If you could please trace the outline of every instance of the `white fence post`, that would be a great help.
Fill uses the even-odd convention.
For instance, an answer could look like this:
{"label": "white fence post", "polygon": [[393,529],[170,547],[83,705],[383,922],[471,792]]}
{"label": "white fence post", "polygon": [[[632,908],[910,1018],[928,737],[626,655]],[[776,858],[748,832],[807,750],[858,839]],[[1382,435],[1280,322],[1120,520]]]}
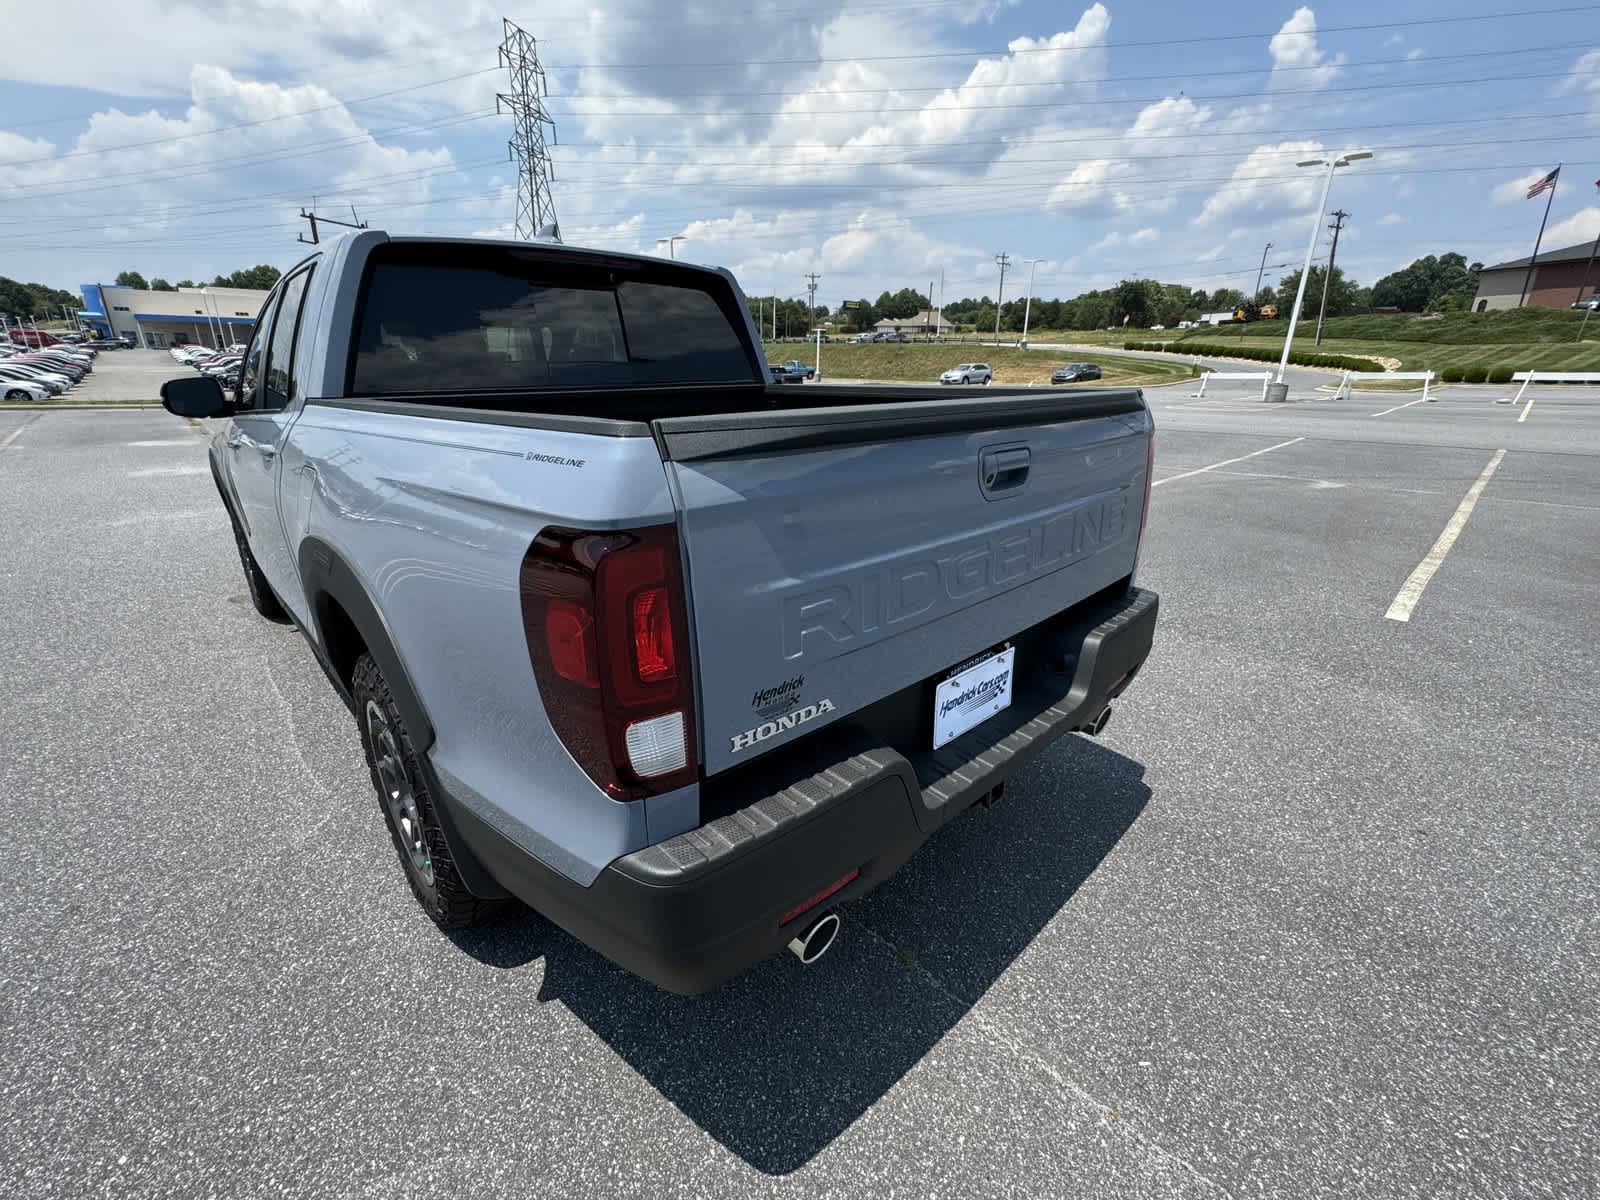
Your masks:
{"label": "white fence post", "polygon": [[1423,383],[1423,401],[1432,402],[1432,398],[1430,395],[1430,388],[1433,372],[1430,370],[1425,373]]}
{"label": "white fence post", "polygon": [[1523,394],[1534,380],[1536,372],[1528,371],[1523,379],[1521,388],[1518,391],[1512,401],[1513,405],[1521,401]]}

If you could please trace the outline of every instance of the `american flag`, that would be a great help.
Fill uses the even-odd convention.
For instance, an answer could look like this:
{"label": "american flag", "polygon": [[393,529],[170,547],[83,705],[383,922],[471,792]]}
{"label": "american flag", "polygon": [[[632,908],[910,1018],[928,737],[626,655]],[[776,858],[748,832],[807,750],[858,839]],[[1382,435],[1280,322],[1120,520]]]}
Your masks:
{"label": "american flag", "polygon": [[1531,186],[1527,191],[1526,198],[1533,198],[1554,187],[1559,176],[1560,168],[1559,166]]}

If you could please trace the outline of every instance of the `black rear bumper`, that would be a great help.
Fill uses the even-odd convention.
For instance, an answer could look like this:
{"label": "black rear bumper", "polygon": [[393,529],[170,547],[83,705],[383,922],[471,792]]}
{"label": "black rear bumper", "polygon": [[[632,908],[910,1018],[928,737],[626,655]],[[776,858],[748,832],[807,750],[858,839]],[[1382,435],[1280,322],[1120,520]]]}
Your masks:
{"label": "black rear bumper", "polygon": [[[821,910],[864,895],[900,867],[938,827],[995,790],[1057,738],[1090,724],[1103,707],[1126,687],[1151,650],[1159,601],[1154,593],[1131,588],[1116,598],[1032,632],[1035,656],[1049,665],[1015,681],[1012,706],[938,751],[901,753],[882,736],[893,715],[876,722],[870,711],[766,757],[737,776],[741,805],[702,826],[613,861],[587,889],[540,864],[458,804],[450,805],[462,839],[499,883],[552,921],[625,968],[673,992],[691,994],[708,990],[780,949]],[[780,916],[854,870],[860,873],[822,905],[784,925]]]}

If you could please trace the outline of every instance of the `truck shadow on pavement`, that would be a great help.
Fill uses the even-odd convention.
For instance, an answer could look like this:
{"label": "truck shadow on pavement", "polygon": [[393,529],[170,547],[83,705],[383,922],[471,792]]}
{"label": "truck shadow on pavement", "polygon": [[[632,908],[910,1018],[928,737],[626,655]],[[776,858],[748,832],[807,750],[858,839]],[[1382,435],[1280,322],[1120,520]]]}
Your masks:
{"label": "truck shadow on pavement", "polygon": [[511,968],[541,953],[546,961],[540,1000],[559,1000],[700,1128],[762,1173],[781,1175],[799,1169],[841,1135],[930,1051],[964,1016],[1064,906],[1135,821],[1150,798],[1142,765],[1083,737],[1062,741],[1007,785],[1005,797],[991,809],[975,808],[935,836],[902,870],[867,897],[843,909],[844,926],[833,950],[809,969],[783,953],[706,996],[678,998],[628,974],[555,928],[534,920],[457,940],[461,947],[486,963]]}

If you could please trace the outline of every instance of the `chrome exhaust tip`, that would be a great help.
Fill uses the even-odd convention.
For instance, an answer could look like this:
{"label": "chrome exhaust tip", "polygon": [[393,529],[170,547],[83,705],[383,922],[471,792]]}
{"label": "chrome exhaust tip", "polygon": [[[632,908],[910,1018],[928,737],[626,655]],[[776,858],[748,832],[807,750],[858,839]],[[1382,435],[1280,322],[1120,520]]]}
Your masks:
{"label": "chrome exhaust tip", "polygon": [[1112,707],[1108,703],[1090,722],[1082,726],[1078,727],[1080,731],[1090,736],[1097,736],[1108,726],[1112,713]]}
{"label": "chrome exhaust tip", "polygon": [[842,926],[838,914],[829,909],[819,916],[799,934],[788,943],[788,948],[802,964],[808,966],[819,960],[833,945]]}

